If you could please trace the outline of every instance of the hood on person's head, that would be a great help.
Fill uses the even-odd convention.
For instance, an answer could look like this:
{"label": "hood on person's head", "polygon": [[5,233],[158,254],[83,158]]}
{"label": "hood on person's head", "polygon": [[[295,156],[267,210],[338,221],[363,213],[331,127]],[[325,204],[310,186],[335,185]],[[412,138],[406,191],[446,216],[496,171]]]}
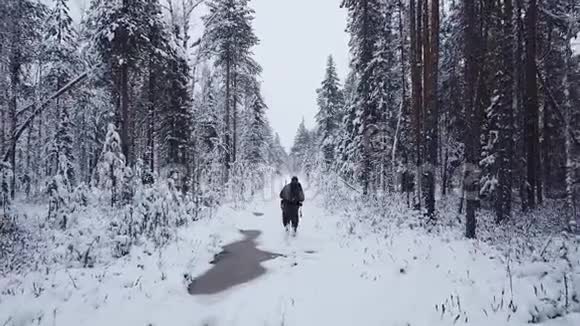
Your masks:
{"label": "hood on person's head", "polygon": [[292,183],[298,183],[298,178],[295,176],[293,176],[291,180]]}

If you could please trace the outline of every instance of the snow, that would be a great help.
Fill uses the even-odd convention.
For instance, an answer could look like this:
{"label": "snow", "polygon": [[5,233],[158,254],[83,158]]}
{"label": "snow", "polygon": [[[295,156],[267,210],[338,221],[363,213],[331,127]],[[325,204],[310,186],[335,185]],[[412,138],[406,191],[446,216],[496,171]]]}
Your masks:
{"label": "snow", "polygon": [[[359,220],[353,215],[330,213],[322,207],[322,195],[306,202],[297,238],[288,237],[282,230],[279,200],[268,191],[255,198],[245,209],[235,210],[226,206],[221,208],[213,218],[202,219],[176,231],[175,238],[164,249],[156,250],[147,242],[132,249],[130,255],[114,260],[97,261],[94,268],[49,264],[35,272],[0,276],[0,325],[176,325],[452,325],[456,323],[474,325],[526,325],[536,309],[548,312],[555,307],[548,303],[563,287],[559,273],[566,266],[545,262],[517,262],[508,260],[503,252],[483,242],[464,240],[459,230],[450,229],[429,233],[422,228],[410,227],[411,223],[398,224]],[[287,256],[262,263],[269,271],[258,279],[212,296],[191,296],[186,292],[189,281],[210,268],[209,262],[223,245],[242,239],[239,229],[263,231],[257,241],[260,249]],[[540,319],[547,325],[580,325],[580,313],[570,308],[570,315],[552,320]],[[580,290],[580,276],[576,270],[567,281]],[[312,198],[317,190],[312,188],[306,192]],[[93,216],[94,228],[98,228],[98,216]],[[31,214],[39,211],[30,207]],[[255,217],[255,212],[265,213]]]}
{"label": "snow", "polygon": [[574,54],[580,54],[580,33],[578,33],[574,39],[572,41],[572,50]]}

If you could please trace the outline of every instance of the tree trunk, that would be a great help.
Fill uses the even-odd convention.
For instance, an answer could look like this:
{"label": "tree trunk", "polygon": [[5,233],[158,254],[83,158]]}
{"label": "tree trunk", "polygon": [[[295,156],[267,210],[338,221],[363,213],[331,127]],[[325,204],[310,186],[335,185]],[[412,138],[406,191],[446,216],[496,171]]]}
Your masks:
{"label": "tree trunk", "polygon": [[396,131],[395,136],[393,141],[393,145],[391,159],[391,166],[393,175],[396,171],[396,155],[398,146],[403,115],[406,111],[407,107],[407,76],[405,62],[406,64],[405,48],[404,23],[403,19],[404,13],[404,6],[402,2],[399,2],[398,8],[399,24],[399,38],[401,43],[400,46],[401,74],[401,103],[398,115]]}
{"label": "tree trunk", "polygon": [[[525,158],[526,154],[525,145],[525,138],[522,134],[525,123],[525,107],[524,103],[525,83],[525,68],[518,64],[514,65],[515,86],[514,105],[517,119],[514,119],[514,138],[517,144],[514,148],[519,150],[514,150],[514,156],[516,159],[517,174],[516,179],[519,180],[518,188],[521,204],[521,210],[525,212],[528,208],[528,203],[526,189],[527,180],[526,173],[526,162]],[[524,55],[524,23],[522,18],[523,8],[523,0],[515,0],[516,9],[515,13],[517,25],[516,32],[517,44],[515,57],[517,62],[522,62]],[[515,136],[515,130],[519,133]]]}
{"label": "tree trunk", "polygon": [[527,197],[529,208],[534,209],[536,206],[538,196],[539,136],[539,130],[538,95],[536,73],[537,69],[536,56],[537,0],[530,0],[526,16],[526,54],[525,58],[526,80],[526,103],[525,126],[526,158],[527,180]]}
{"label": "tree trunk", "polygon": [[225,154],[224,161],[224,166],[225,170],[224,175],[224,184],[228,182],[229,178],[230,164],[231,160],[230,145],[230,112],[231,90],[230,86],[231,72],[231,63],[228,57],[226,61],[226,76],[225,80],[226,88],[225,109],[225,113],[224,121],[225,119],[224,144],[224,148]]}
{"label": "tree trunk", "polygon": [[566,215],[568,225],[571,227],[576,223],[576,217],[574,197],[575,167],[573,158],[572,141],[572,130],[573,110],[570,95],[570,82],[568,73],[570,57],[572,53],[572,49],[570,47],[571,35],[566,35],[566,46],[564,58],[564,64],[562,84],[564,88],[564,95],[565,141],[565,155],[566,161],[565,165],[566,201]]}
{"label": "tree trunk", "polygon": [[479,151],[480,125],[478,107],[478,102],[476,98],[477,78],[478,72],[477,68],[478,62],[478,39],[476,31],[477,17],[473,0],[464,0],[464,8],[465,12],[464,16],[465,36],[464,48],[465,58],[465,92],[467,123],[467,129],[465,143],[466,166],[463,184],[464,194],[466,202],[466,238],[476,238],[476,211],[479,201]]}
{"label": "tree trunk", "polygon": [[[553,187],[552,169],[558,169],[557,164],[553,165],[550,161],[551,153],[553,153],[552,148],[555,144],[553,144],[552,127],[553,123],[551,115],[554,109],[552,107],[549,100],[549,92],[545,83],[542,88],[543,98],[543,111],[542,138],[540,145],[541,149],[542,163],[542,171],[543,189],[546,195],[550,197]],[[544,49],[551,49],[554,45],[552,42],[552,31],[553,27],[551,22],[547,20],[545,30],[545,38],[543,39]],[[551,63],[545,62],[549,60],[549,56],[547,54],[542,67],[543,76],[546,76],[546,83],[550,75]]]}
{"label": "tree trunk", "polygon": [[6,143],[7,115],[5,114],[4,105],[3,105],[1,106],[0,107],[0,153],[5,153],[6,151]]}
{"label": "tree trunk", "polygon": [[498,159],[499,163],[498,188],[498,196],[496,200],[496,222],[500,223],[511,216],[512,169],[513,145],[513,116],[515,108],[514,104],[514,80],[513,76],[514,58],[513,48],[514,44],[513,11],[512,0],[504,0],[503,19],[504,24],[503,26],[502,65],[502,71],[503,75],[501,89],[501,97],[499,129],[499,142]]}
{"label": "tree trunk", "polygon": [[439,0],[431,0],[431,7],[429,11],[426,6],[425,14],[425,56],[425,97],[426,111],[425,115],[426,133],[426,149],[425,154],[428,164],[425,170],[425,189],[424,193],[427,216],[432,219],[435,217],[435,187],[438,144],[438,107],[437,98],[438,94],[437,90],[438,82],[438,65],[439,59],[438,55],[439,47]]}
{"label": "tree trunk", "polygon": [[127,63],[121,63],[120,90],[120,99],[121,121],[121,127],[120,134],[122,151],[126,159],[127,165],[130,165],[130,151],[129,128],[129,113],[128,84],[128,67]]}
{"label": "tree trunk", "polygon": [[414,127],[415,149],[416,176],[415,188],[418,208],[421,209],[421,203],[422,155],[421,150],[422,146],[421,117],[422,98],[421,75],[421,39],[420,35],[421,25],[421,11],[420,0],[418,3],[414,0],[410,0],[410,25],[411,47],[411,78],[412,82],[411,89],[411,103],[413,115],[412,118]]}
{"label": "tree trunk", "polygon": [[31,174],[32,166],[31,161],[32,153],[31,155],[32,149],[32,135],[33,131],[34,130],[30,129],[27,131],[26,150],[26,157],[25,184],[25,188],[26,198],[28,199],[30,196],[31,184],[33,176]]}
{"label": "tree trunk", "polygon": [[147,164],[150,172],[153,176],[155,169],[155,120],[156,119],[155,112],[155,89],[156,81],[154,68],[154,64],[152,58],[150,58],[149,65],[149,71],[148,90],[149,94],[148,113],[148,124],[147,137],[148,147]]}
{"label": "tree trunk", "polygon": [[232,156],[232,162],[236,162],[237,158],[237,154],[238,148],[237,150],[238,138],[238,111],[237,104],[238,100],[237,95],[238,95],[237,84],[237,71],[234,65],[233,74],[233,87],[232,91],[233,95],[233,125]]}
{"label": "tree trunk", "polygon": [[22,58],[19,47],[20,38],[20,34],[18,30],[18,26],[13,26],[13,37],[12,41],[13,47],[10,55],[9,68],[10,89],[9,100],[9,108],[8,112],[10,124],[9,135],[9,151],[10,149],[9,161],[12,170],[12,174],[10,184],[10,195],[13,200],[15,198],[16,178],[16,151],[17,139],[16,135],[17,131],[17,100],[18,90],[20,86],[20,71]]}

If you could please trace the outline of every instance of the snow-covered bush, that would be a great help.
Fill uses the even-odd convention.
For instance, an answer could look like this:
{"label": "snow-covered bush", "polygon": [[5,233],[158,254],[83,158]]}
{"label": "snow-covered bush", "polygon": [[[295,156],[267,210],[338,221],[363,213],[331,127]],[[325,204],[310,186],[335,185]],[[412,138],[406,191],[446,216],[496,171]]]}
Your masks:
{"label": "snow-covered bush", "polygon": [[70,194],[67,183],[62,176],[63,175],[57,174],[49,180],[47,187],[49,197],[48,210],[48,214],[47,218],[50,223],[54,225],[58,225],[61,229],[66,229],[67,227],[69,216],[71,212],[70,203]]}
{"label": "snow-covered bush", "polygon": [[75,189],[71,195],[71,201],[77,208],[80,207],[87,207],[89,203],[90,197],[90,191],[91,191],[87,185],[88,184],[82,183]]}
{"label": "snow-covered bush", "polygon": [[195,214],[195,203],[191,201],[191,197],[183,195],[175,186],[173,180],[169,179],[150,185],[143,185],[138,188],[131,204],[125,206],[118,218],[113,218],[111,225],[111,230],[114,234],[115,240],[114,256],[119,257],[128,254],[131,246],[135,244],[140,244],[146,241],[151,241],[156,247],[165,245],[172,239],[176,229],[188,223]]}
{"label": "snow-covered bush", "polygon": [[109,124],[102,152],[95,173],[94,184],[97,188],[109,191],[109,201],[111,206],[119,205],[123,199],[127,199],[127,189],[129,188],[127,182],[131,178],[131,173],[125,163],[125,158],[122,152],[121,145],[121,139],[113,124]]}
{"label": "snow-covered bush", "polygon": [[31,261],[35,253],[34,246],[37,241],[33,240],[34,235],[29,233],[21,227],[21,217],[17,215],[15,215],[0,217],[0,276],[5,272],[18,271],[24,266]]}
{"label": "snow-covered bush", "polygon": [[553,255],[549,259],[546,256],[547,247],[541,249],[540,257],[544,262],[543,269],[531,270],[531,274],[540,272],[539,281],[534,287],[535,302],[529,311],[531,323],[540,323],[550,319],[561,317],[570,313],[580,313],[580,244],[575,239],[565,232],[555,242]]}
{"label": "snow-covered bush", "polygon": [[242,207],[251,201],[256,192],[262,189],[266,183],[265,178],[275,172],[273,168],[260,164],[256,164],[249,161],[238,161],[232,165],[228,182],[225,187],[226,189],[225,199],[232,201],[235,207]]}
{"label": "snow-covered bush", "polygon": [[12,170],[10,165],[6,162],[0,161],[0,215],[7,215],[9,210],[10,204],[10,182],[12,175]]}

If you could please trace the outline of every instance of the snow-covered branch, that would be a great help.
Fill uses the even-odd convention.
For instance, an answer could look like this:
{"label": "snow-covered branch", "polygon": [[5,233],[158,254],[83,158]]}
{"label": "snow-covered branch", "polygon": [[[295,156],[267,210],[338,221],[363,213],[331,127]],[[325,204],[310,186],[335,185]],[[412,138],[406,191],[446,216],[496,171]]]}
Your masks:
{"label": "snow-covered branch", "polygon": [[[39,103],[32,103],[18,112],[25,112],[33,109],[34,110],[30,116],[16,129],[11,138],[12,143],[15,144],[36,117],[43,112],[47,105],[52,101],[59,97],[63,94],[68,91],[76,85],[85,80],[98,66],[94,66],[89,69],[72,80],[65,85],[57,91]],[[4,156],[4,161],[7,161],[12,153],[15,149],[10,146]]]}

